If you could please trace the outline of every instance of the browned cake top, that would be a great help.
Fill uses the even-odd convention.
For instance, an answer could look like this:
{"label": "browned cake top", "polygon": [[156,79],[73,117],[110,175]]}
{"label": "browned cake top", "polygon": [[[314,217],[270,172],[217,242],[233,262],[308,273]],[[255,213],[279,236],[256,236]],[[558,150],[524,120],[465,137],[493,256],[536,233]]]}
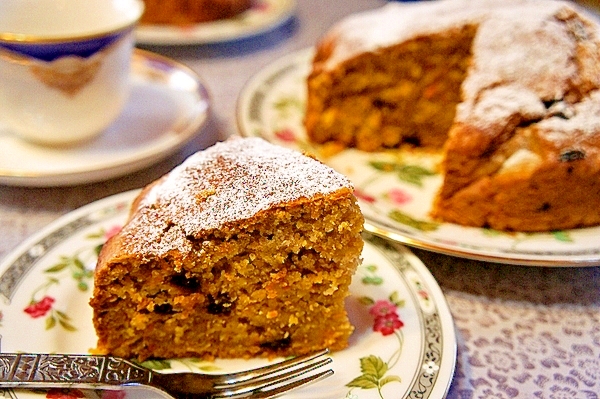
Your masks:
{"label": "browned cake top", "polygon": [[190,246],[188,237],[197,237],[204,232],[229,226],[237,221],[248,219],[275,206],[319,195],[326,195],[344,188],[352,190],[352,185],[347,178],[320,162],[293,150],[273,145],[260,138],[234,138],[215,145],[203,151],[197,152],[163,178],[145,189],[134,206],[131,219],[124,228],[121,236],[125,245],[131,252],[159,255],[174,249],[184,251]]}

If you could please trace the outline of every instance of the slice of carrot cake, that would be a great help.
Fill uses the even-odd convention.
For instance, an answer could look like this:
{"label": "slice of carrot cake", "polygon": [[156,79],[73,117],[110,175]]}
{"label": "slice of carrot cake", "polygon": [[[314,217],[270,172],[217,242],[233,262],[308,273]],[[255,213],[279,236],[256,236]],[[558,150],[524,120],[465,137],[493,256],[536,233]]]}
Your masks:
{"label": "slice of carrot cake", "polygon": [[94,294],[91,303],[100,352],[136,359],[184,357],[221,358],[298,355],[324,348],[343,349],[353,329],[344,307],[349,285],[358,264],[363,245],[361,235],[363,219],[348,179],[316,160],[298,152],[273,145],[259,138],[234,138],[196,153],[168,174],[143,189],[133,203],[129,219],[121,231],[103,246],[96,269]]}

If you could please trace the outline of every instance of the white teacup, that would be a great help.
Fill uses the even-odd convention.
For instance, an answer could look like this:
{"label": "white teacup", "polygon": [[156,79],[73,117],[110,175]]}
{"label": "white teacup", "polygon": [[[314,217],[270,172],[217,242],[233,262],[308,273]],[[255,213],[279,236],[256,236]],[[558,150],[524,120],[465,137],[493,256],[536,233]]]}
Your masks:
{"label": "white teacup", "polygon": [[28,140],[43,144],[66,145],[88,139],[102,132],[118,117],[125,105],[129,92],[130,60],[134,42],[134,29],[143,11],[143,2],[139,0],[0,0],[0,123],[5,125],[13,132]]}

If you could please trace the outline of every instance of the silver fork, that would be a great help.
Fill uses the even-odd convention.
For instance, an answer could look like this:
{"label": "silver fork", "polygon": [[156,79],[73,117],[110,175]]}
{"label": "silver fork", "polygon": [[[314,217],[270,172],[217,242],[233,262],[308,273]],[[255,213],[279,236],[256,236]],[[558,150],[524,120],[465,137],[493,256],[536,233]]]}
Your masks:
{"label": "silver fork", "polygon": [[69,388],[92,389],[118,389],[143,386],[163,393],[177,399],[248,398],[254,399],[275,397],[295,388],[328,377],[334,373],[331,369],[314,373],[312,372],[332,362],[328,355],[329,351],[326,349],[317,353],[292,358],[281,362],[250,370],[227,374],[204,374],[188,372],[172,373],[160,373],[121,358],[105,356],[67,354],[46,354],[8,353],[0,354],[0,388]]}

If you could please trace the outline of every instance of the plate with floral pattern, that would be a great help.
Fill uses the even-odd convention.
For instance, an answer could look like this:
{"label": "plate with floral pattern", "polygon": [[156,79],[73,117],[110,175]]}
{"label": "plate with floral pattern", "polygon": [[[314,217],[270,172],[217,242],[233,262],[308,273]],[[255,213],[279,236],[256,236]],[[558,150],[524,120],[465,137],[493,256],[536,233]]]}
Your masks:
{"label": "plate with floral pattern", "polygon": [[[407,398],[440,399],[446,396],[453,375],[456,358],[456,339],[452,317],[442,292],[427,268],[407,249],[400,244],[366,233],[362,264],[353,279],[347,304],[348,313],[355,328],[348,348],[332,354],[334,376],[288,394],[285,398],[342,399],[390,399]],[[106,239],[117,232],[126,220],[131,202],[139,191],[129,191],[93,203],[67,214],[27,240],[4,259],[0,267],[0,324],[1,348],[4,353],[29,352],[87,353],[95,347],[96,338],[92,324],[92,312],[88,303],[93,287],[93,272],[99,251]],[[189,370],[210,373],[229,372],[263,365],[269,361],[264,359],[203,361],[199,359],[187,358],[144,362],[146,366],[160,371]],[[113,398],[135,397],[139,392],[73,390],[3,391],[5,398]],[[144,390],[140,397],[148,397],[152,392]]]}
{"label": "plate with floral pattern", "polygon": [[494,262],[541,266],[589,266],[600,265],[599,227],[539,233],[511,233],[482,228],[467,227],[432,220],[429,215],[433,199],[442,181],[438,166],[442,154],[426,150],[405,149],[368,153],[352,149],[341,149],[328,145],[315,145],[308,141],[303,125],[306,97],[306,78],[310,70],[313,51],[311,47],[283,57],[275,61],[253,77],[243,89],[238,102],[237,118],[241,134],[245,136],[260,136],[274,143],[309,153],[350,178],[355,185],[355,192],[367,222],[365,227],[370,232],[411,246],[456,256]]}
{"label": "plate with floral pattern", "polygon": [[250,9],[233,18],[190,25],[162,25],[140,24],[136,29],[136,39],[139,44],[154,45],[171,45],[208,44],[243,39],[263,33],[282,25],[292,17],[296,8],[296,0],[255,0]]}

